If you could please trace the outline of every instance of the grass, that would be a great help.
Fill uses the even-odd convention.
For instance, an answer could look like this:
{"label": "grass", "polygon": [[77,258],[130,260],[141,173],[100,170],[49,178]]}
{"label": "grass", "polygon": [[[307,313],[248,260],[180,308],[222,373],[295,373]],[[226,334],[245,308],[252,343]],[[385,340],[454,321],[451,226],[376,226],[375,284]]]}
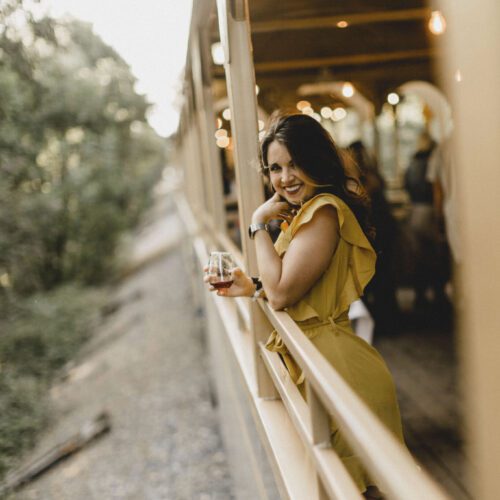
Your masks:
{"label": "grass", "polygon": [[34,295],[26,299],[10,300],[4,309],[0,326],[0,480],[9,469],[16,464],[21,454],[33,446],[37,435],[50,422],[50,407],[47,396],[48,389],[57,372],[74,356],[89,337],[99,317],[100,306],[103,302],[103,291],[71,285],[62,287],[48,293]]}

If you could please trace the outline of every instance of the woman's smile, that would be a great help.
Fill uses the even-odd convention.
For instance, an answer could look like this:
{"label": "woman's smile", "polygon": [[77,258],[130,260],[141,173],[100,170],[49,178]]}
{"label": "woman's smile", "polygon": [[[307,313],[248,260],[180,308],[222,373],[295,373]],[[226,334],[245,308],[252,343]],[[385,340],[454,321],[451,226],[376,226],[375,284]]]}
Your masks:
{"label": "woman's smile", "polygon": [[291,186],[284,186],[283,188],[288,194],[292,194],[292,195],[297,193],[303,185],[304,184],[295,184]]}
{"label": "woman's smile", "polygon": [[286,147],[277,141],[273,141],[269,147],[267,157],[269,168],[270,179],[273,187],[276,192],[290,203],[296,205],[313,197],[316,192],[316,187],[312,185],[307,177],[301,169],[295,165]]}

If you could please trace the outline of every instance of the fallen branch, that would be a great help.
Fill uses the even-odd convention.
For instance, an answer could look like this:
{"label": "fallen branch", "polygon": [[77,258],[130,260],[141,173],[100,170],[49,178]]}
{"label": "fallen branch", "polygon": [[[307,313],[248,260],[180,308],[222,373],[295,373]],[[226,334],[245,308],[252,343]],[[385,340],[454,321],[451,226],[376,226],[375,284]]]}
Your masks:
{"label": "fallen branch", "polygon": [[85,423],[77,434],[75,434],[31,462],[8,474],[5,480],[0,486],[0,497],[26,483],[31,481],[64,459],[78,451],[99,436],[107,432],[111,429],[111,423],[110,416],[105,410],[93,419]]}

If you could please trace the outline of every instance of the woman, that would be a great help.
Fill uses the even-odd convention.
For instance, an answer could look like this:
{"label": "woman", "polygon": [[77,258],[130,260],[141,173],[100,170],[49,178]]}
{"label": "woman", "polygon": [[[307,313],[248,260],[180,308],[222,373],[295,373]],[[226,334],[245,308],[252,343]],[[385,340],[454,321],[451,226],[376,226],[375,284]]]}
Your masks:
{"label": "woman", "polygon": [[[363,340],[354,335],[347,316],[350,304],[361,296],[364,288],[374,274],[376,256],[368,238],[372,236],[368,216],[369,201],[356,180],[347,177],[340,155],[328,132],[314,119],[306,115],[289,115],[276,118],[263,140],[261,148],[264,171],[276,193],[254,211],[249,236],[255,240],[258,265],[263,291],[272,308],[286,310],[306,335],[371,409],[403,443],[400,416],[392,378],[378,352]],[[354,455],[333,421],[331,443],[366,498],[377,498],[378,491],[355,455]],[[280,354],[292,378],[305,395],[304,376],[275,330],[267,342],[267,348]],[[221,296],[253,296],[257,293],[255,281],[236,268],[233,272],[234,282],[230,288],[216,291]],[[288,220],[274,245],[267,230],[267,222],[279,218]]]}

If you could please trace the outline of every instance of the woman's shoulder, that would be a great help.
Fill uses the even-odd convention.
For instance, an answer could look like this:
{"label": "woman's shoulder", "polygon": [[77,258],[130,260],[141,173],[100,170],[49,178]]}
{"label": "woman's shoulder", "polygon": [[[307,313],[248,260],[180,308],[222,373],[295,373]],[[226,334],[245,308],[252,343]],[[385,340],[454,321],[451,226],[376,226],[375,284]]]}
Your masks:
{"label": "woman's shoulder", "polygon": [[312,220],[316,212],[324,206],[330,206],[335,208],[338,221],[338,226],[341,238],[354,245],[373,250],[371,245],[358,222],[354,214],[346,202],[339,197],[329,193],[320,193],[309,200],[303,205],[294,219],[290,227],[292,236],[297,232],[300,226]]}
{"label": "woman's shoulder", "polygon": [[292,225],[297,228],[301,225],[310,222],[318,210],[325,206],[329,206],[335,209],[340,223],[342,223],[344,216],[344,211],[347,206],[341,198],[329,193],[320,193],[303,204],[293,221]]}

